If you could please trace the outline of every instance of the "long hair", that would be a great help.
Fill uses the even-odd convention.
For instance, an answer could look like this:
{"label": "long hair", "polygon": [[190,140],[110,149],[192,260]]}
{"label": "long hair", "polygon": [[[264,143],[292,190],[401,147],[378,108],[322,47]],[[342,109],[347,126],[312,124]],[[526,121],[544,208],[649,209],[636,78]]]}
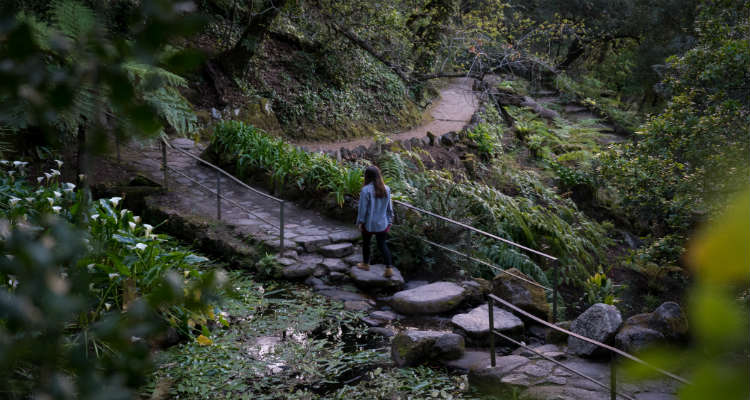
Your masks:
{"label": "long hair", "polygon": [[381,198],[386,197],[386,188],[381,172],[378,167],[374,166],[368,166],[364,173],[364,186],[365,186],[371,183],[373,184],[376,197]]}

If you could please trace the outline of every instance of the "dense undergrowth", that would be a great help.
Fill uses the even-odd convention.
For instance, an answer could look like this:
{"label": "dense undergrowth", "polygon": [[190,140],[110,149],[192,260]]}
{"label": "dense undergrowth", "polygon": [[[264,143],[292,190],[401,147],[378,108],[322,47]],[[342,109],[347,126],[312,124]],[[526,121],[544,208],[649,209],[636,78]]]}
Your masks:
{"label": "dense undergrowth", "polygon": [[282,282],[266,281],[260,282],[240,273],[232,273],[231,278],[233,287],[239,296],[228,298],[222,307],[230,323],[228,327],[219,327],[210,333],[210,342],[188,342],[169,349],[158,356],[160,367],[153,382],[143,390],[149,395],[155,390],[160,390],[161,395],[186,399],[220,398],[243,399],[357,399],[396,398],[469,398],[466,376],[449,374],[441,370],[422,367],[401,369],[392,367],[388,343],[367,333],[367,326],[361,322],[359,313],[344,310],[343,304],[312,293],[309,289]]}
{"label": "dense undergrowth", "polygon": [[[214,323],[226,322],[214,313],[213,303],[216,285],[221,279],[218,272],[205,270],[208,259],[195,255],[165,235],[153,233],[154,227],[144,223],[132,212],[119,206],[123,199],[116,197],[90,202],[87,190],[78,190],[74,184],[60,181],[62,161],[32,182],[25,176],[26,162],[2,160],[0,164],[0,216],[2,231],[0,270],[0,334],[4,339],[0,345],[3,381],[9,384],[2,389],[3,397],[23,398],[32,393],[59,393],[84,397],[92,396],[104,385],[110,385],[112,398],[128,398],[132,390],[141,384],[150,364],[148,348],[166,340],[167,326],[185,339],[198,334],[195,329],[206,326],[209,319]],[[59,387],[61,379],[70,383],[65,387]]]}

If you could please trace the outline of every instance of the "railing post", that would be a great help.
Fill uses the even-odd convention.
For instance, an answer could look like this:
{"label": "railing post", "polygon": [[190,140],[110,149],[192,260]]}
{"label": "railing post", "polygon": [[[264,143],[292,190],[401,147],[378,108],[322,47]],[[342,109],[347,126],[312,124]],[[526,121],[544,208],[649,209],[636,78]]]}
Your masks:
{"label": "railing post", "polygon": [[168,190],[168,179],[167,162],[167,158],[166,143],[162,138],[161,143],[162,159],[163,181],[163,185],[165,190]]}
{"label": "railing post", "polygon": [[284,234],[284,208],[285,202],[282,200],[280,203],[279,218],[280,222],[279,226],[280,236],[280,252],[283,256],[284,248],[284,239],[285,241]]}
{"label": "railing post", "polygon": [[616,400],[617,395],[616,390],[617,383],[616,382],[616,363],[617,359],[616,355],[613,355],[610,364],[610,396],[611,400]]}
{"label": "railing post", "polygon": [[217,169],[216,174],[216,190],[217,212],[217,219],[221,221],[221,186],[220,182],[222,180],[220,179],[221,175],[219,171]]}
{"label": "railing post", "polygon": [[555,260],[553,263],[553,295],[552,293],[553,298],[552,319],[552,323],[557,323],[557,316],[558,288],[558,278],[559,260]]}
{"label": "railing post", "polygon": [[488,309],[490,340],[490,352],[491,366],[494,367],[496,366],[495,341],[494,326],[494,302],[492,297],[488,297]]}

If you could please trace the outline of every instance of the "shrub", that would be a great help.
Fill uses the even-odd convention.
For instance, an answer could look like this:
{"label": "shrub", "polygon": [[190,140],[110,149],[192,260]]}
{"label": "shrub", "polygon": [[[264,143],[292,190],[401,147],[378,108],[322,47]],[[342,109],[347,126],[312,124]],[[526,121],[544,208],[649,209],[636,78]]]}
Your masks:
{"label": "shrub", "polygon": [[274,188],[279,189],[288,184],[297,186],[300,190],[310,193],[320,192],[333,194],[339,206],[343,206],[347,196],[354,197],[358,195],[361,187],[363,173],[359,167],[339,165],[334,159],[320,153],[309,153],[268,135],[264,131],[237,121],[226,121],[216,126],[211,144],[212,149],[219,154],[230,154],[234,159],[236,170],[241,177],[250,175],[254,170],[264,171],[268,176]]}

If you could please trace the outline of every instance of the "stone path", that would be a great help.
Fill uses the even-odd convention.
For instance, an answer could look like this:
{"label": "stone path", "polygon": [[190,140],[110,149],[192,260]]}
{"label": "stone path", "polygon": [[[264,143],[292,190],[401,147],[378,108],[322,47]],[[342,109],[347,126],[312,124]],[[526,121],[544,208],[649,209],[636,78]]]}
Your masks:
{"label": "stone path", "polygon": [[[414,138],[424,138],[429,131],[436,137],[452,131],[459,131],[469,124],[473,115],[479,106],[479,100],[477,94],[472,90],[473,78],[458,78],[450,81],[448,85],[440,90],[440,98],[430,111],[431,120],[421,125],[406,131],[387,136],[394,141],[404,141]],[[351,150],[360,146],[369,147],[375,141],[371,136],[348,141],[328,143],[297,142],[294,144],[303,146],[312,151],[336,151],[342,148]]]}
{"label": "stone path", "polygon": [[[372,333],[388,337],[394,336],[393,360],[411,363],[425,362],[435,355],[448,358],[440,361],[451,367],[470,371],[476,386],[488,385],[497,390],[520,390],[525,398],[591,399],[606,398],[606,393],[544,361],[522,352],[512,355],[500,357],[498,367],[489,368],[489,354],[480,348],[465,350],[465,344],[484,347],[489,336],[489,322],[482,304],[490,288],[475,279],[462,282],[406,282],[398,269],[389,279],[383,276],[384,266],[373,265],[368,272],[354,267],[360,260],[359,235],[352,225],[347,226],[322,216],[318,212],[287,203],[285,207],[285,250],[278,258],[284,278],[303,281],[320,294],[343,302],[346,309],[369,313],[364,320],[370,327]],[[173,149],[168,149],[168,166],[196,180],[191,180],[174,172],[169,173],[169,193],[162,198],[174,212],[199,217],[209,222],[216,219],[216,196],[200,186],[216,189],[217,175],[214,170]],[[242,206],[246,211],[222,200],[222,220],[232,227],[234,235],[241,238],[251,237],[273,248],[278,248],[278,205],[276,201],[249,191],[226,177],[219,176],[223,195]],[[156,145],[132,145],[122,150],[122,159],[141,173],[157,182],[162,180],[160,146]],[[535,334],[538,326],[529,325],[507,312],[497,310],[494,328],[520,339],[533,340],[543,346],[545,334]],[[676,386],[660,382],[625,386],[626,390],[638,399],[675,399]],[[607,364],[592,362],[567,354],[565,348],[548,348],[546,352],[595,374],[597,379],[608,379]],[[198,156],[204,148],[187,139],[172,139],[172,145]],[[398,350],[396,343],[403,343],[419,353]]]}

